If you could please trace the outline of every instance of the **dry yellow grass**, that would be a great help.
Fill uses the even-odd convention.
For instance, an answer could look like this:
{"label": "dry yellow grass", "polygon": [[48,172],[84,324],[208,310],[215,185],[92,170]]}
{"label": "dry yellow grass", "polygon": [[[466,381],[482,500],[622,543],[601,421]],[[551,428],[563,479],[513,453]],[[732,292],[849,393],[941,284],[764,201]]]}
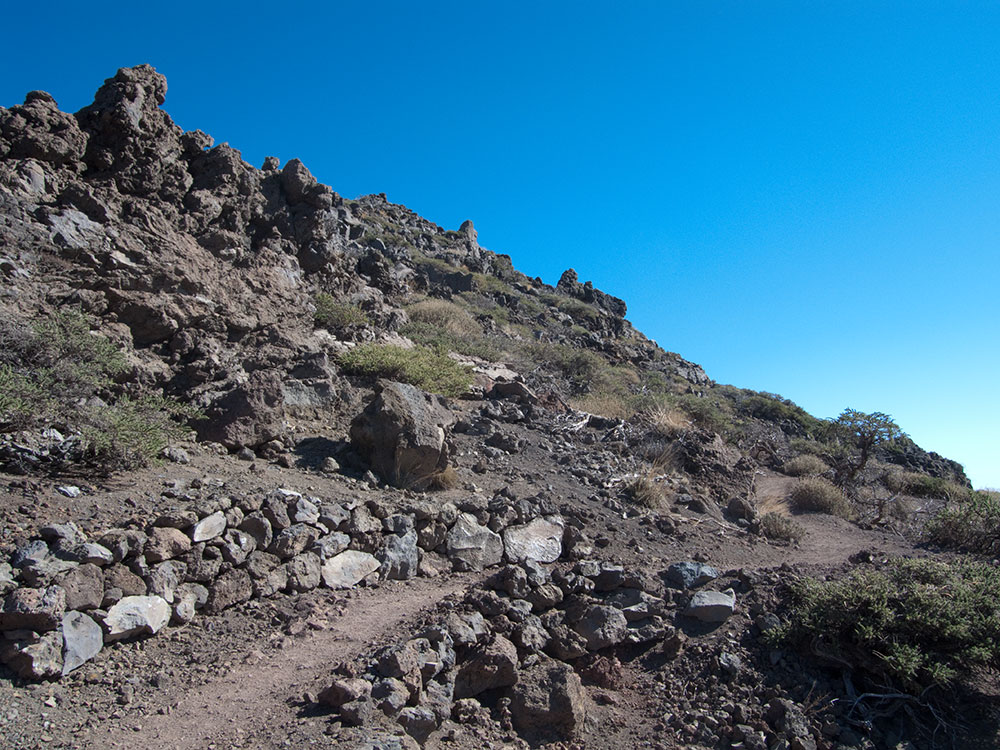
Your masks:
{"label": "dry yellow grass", "polygon": [[652,429],[665,437],[675,438],[692,427],[691,421],[683,411],[672,407],[660,405],[646,411],[644,417]]}
{"label": "dry yellow grass", "polygon": [[628,419],[634,412],[625,399],[618,394],[600,393],[591,393],[570,399],[569,403],[572,408],[612,419]]}
{"label": "dry yellow grass", "polygon": [[800,480],[793,485],[787,499],[793,508],[800,511],[811,511],[825,513],[849,519],[853,516],[853,510],[850,503],[841,491],[829,481],[817,477]]}
{"label": "dry yellow grass", "polygon": [[480,325],[466,309],[450,301],[439,299],[427,298],[407,307],[406,311],[411,321],[415,323],[423,323],[434,326],[456,336],[481,336],[483,331]]}
{"label": "dry yellow grass", "polygon": [[802,454],[791,459],[784,464],[782,468],[782,472],[790,476],[798,477],[819,475],[829,470],[829,466],[821,459],[815,455],[807,454]]}

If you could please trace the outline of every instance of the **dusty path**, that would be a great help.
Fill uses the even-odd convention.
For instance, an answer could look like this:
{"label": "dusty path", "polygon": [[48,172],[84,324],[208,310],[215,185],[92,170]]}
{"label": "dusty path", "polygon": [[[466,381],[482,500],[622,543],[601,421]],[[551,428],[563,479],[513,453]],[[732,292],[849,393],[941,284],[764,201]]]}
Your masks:
{"label": "dusty path", "polygon": [[[265,748],[290,746],[288,734],[292,724],[303,725],[302,696],[308,690],[316,691],[330,682],[332,666],[365,650],[371,644],[398,636],[402,624],[450,594],[463,590],[476,579],[465,574],[442,578],[419,578],[405,582],[388,582],[377,589],[364,591],[323,631],[311,631],[281,649],[236,665],[229,671],[183,693],[165,694],[162,706],[141,717],[133,716],[122,722],[106,722],[91,729],[85,736],[77,738],[80,748],[147,748],[151,750],[170,750],[216,748]],[[322,732],[323,719],[318,718],[311,723],[307,720],[301,728],[314,737]]]}

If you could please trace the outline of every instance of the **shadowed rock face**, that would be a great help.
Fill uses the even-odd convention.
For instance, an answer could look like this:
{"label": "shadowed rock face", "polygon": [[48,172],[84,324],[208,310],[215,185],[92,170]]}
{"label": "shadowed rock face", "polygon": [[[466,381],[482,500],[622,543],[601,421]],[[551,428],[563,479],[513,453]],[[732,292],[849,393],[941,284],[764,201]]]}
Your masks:
{"label": "shadowed rock face", "polygon": [[389,483],[397,487],[418,488],[426,487],[436,475],[447,467],[449,453],[448,432],[456,420],[443,398],[426,393],[411,385],[386,382],[375,399],[351,425],[351,438],[361,454],[369,460],[374,471]]}

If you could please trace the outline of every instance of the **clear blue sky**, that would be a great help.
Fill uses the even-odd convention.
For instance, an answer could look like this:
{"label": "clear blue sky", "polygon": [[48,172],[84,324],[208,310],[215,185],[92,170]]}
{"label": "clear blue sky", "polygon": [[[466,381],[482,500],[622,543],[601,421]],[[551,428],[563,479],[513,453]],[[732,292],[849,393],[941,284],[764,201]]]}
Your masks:
{"label": "clear blue sky", "polygon": [[30,89],[46,89],[70,112],[89,103],[96,88],[119,67],[148,61],[168,77],[167,111],[186,129],[199,128],[239,149],[257,167],[266,155],[302,159],[319,178],[347,197],[379,191],[449,229],[473,218],[485,247],[512,255],[518,269],[553,283],[567,266],[628,302],[632,323],[665,347],[699,363],[718,381],[783,394],[820,417],[834,416],[844,408],[889,412],[920,445],[962,462],[976,485],[1000,487],[1000,259],[1000,4],[983,2],[650,2],[320,2],[172,4],[20,3],[6,10],[0,105],[13,105]]}

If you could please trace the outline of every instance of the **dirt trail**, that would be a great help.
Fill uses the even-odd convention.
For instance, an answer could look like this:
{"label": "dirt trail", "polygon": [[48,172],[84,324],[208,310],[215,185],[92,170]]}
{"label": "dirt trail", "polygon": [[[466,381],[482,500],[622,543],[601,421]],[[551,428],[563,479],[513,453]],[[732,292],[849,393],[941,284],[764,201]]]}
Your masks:
{"label": "dirt trail", "polygon": [[728,522],[723,524],[708,520],[698,521],[700,535],[697,542],[684,545],[689,549],[696,545],[712,564],[722,568],[731,567],[774,567],[785,563],[826,570],[832,569],[847,562],[856,553],[867,550],[877,550],[884,554],[894,556],[912,556],[925,554],[913,546],[913,542],[890,529],[865,529],[838,517],[819,513],[793,513],[789,511],[785,499],[795,479],[769,473],[758,476],[755,499],[760,512],[775,511],[790,515],[805,533],[796,545],[771,544],[737,533]]}
{"label": "dirt trail", "polygon": [[263,748],[280,746],[269,739],[275,734],[284,738],[289,725],[302,719],[301,700],[307,690],[317,691],[329,683],[335,663],[352,658],[372,644],[399,634],[402,624],[451,594],[466,589],[475,579],[469,575],[458,575],[432,579],[419,578],[404,582],[389,582],[376,589],[363,591],[328,628],[293,640],[287,647],[243,663],[193,689],[164,695],[162,705],[143,717],[132,716],[121,723],[111,721],[93,728],[86,737],[78,738],[80,748],[141,747],[150,750],[182,750],[190,748]]}

